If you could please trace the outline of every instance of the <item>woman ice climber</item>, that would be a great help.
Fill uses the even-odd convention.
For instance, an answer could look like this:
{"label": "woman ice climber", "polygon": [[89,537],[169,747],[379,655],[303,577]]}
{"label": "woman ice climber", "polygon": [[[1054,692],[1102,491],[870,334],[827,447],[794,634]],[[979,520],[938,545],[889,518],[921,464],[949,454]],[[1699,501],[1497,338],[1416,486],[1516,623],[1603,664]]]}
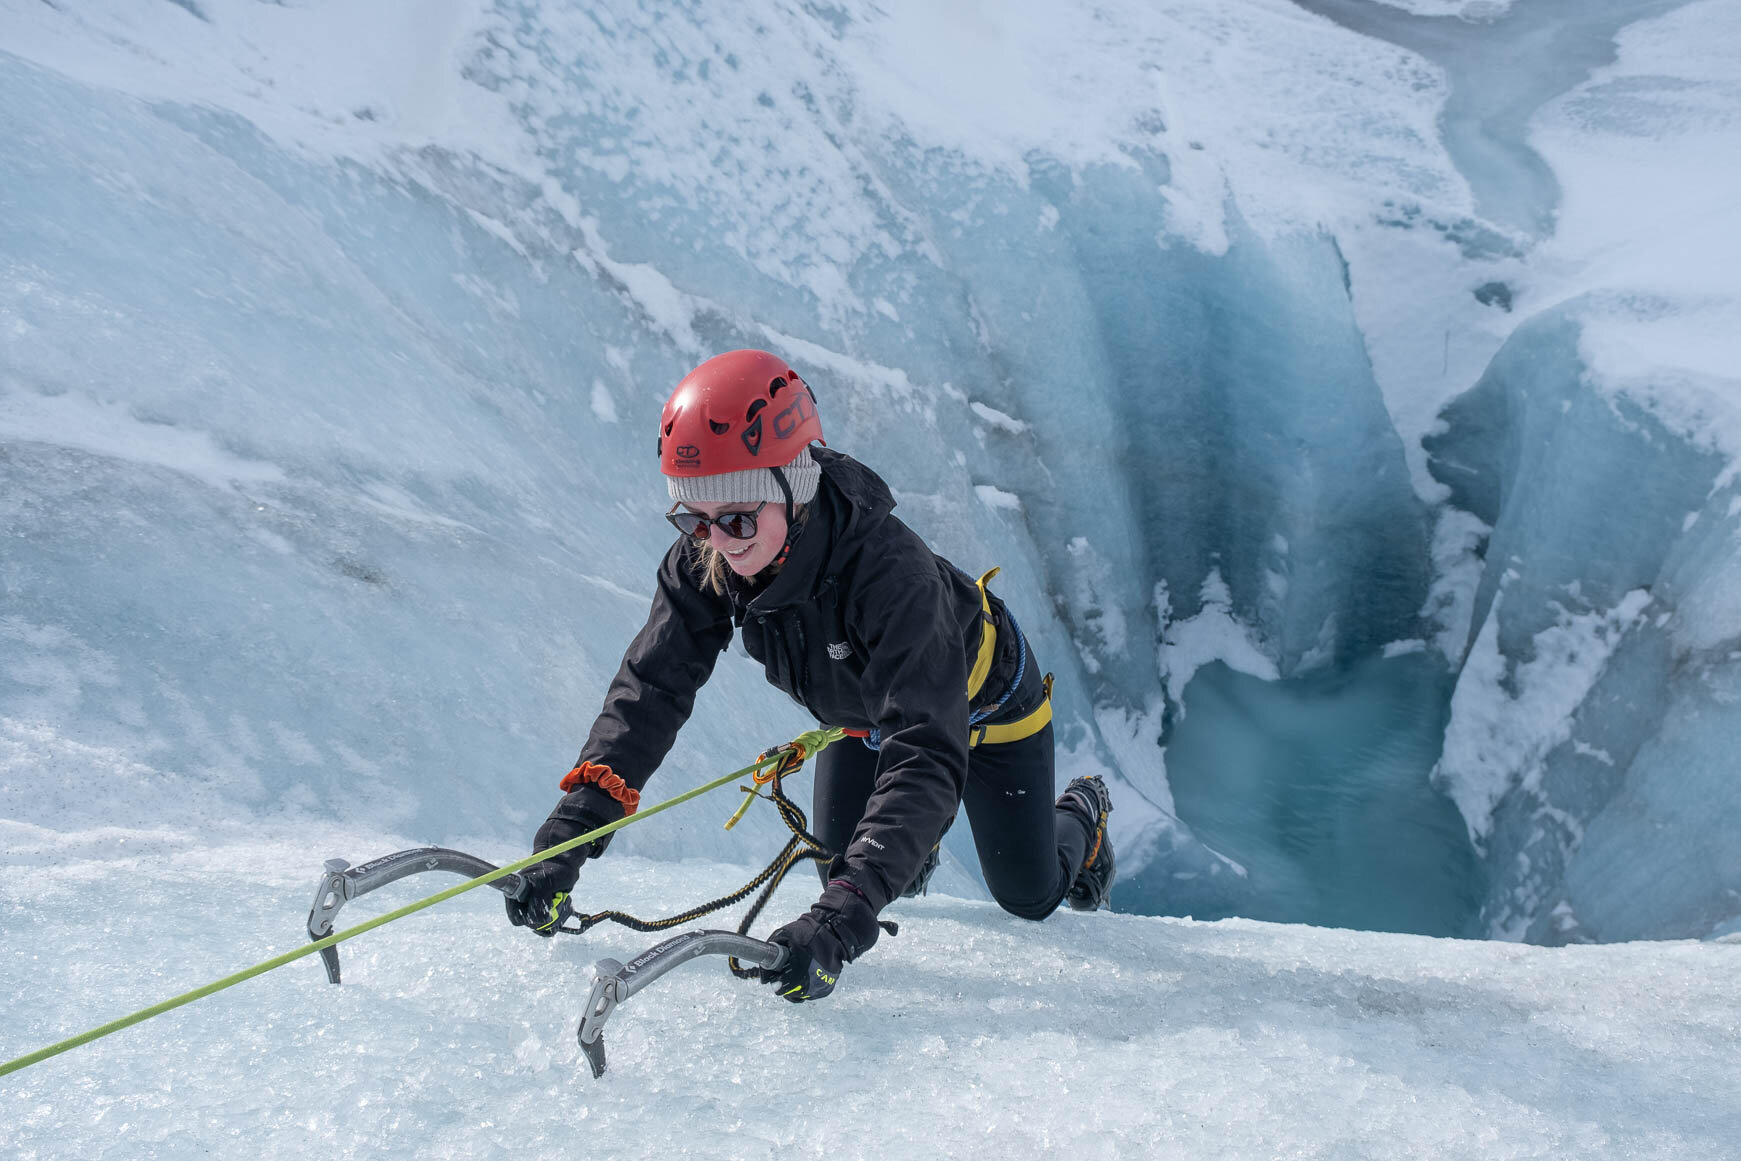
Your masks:
{"label": "woman ice climber", "polygon": [[[825,447],[814,394],[788,363],[767,352],[741,349],[709,359],[680,381],[663,408],[657,448],[673,505],[666,516],[680,534],[660,565],[650,616],[632,641],[574,769],[561,781],[565,794],[535,836],[535,850],[546,849],[625,815],[665,756],[735,628],[770,680],[827,725],[864,731],[864,745],[845,739],[817,756],[811,829],[834,854],[817,904],[769,937],[794,952],[775,986],[794,1003],[831,993],[841,970],[877,942],[879,914],[896,896],[921,892],[936,864],[939,841],[964,802],[987,887],[1004,909],[1022,918],[1043,920],[1065,899],[1079,911],[1101,907],[1113,881],[1115,859],[1106,832],[1110,796],[1098,777],[1076,778],[1055,802],[1050,684],[1001,599],[928,548],[897,516],[888,486],[865,465]],[[511,921],[550,935],[586,859],[603,854],[608,836],[527,869],[528,891],[507,905]]]}

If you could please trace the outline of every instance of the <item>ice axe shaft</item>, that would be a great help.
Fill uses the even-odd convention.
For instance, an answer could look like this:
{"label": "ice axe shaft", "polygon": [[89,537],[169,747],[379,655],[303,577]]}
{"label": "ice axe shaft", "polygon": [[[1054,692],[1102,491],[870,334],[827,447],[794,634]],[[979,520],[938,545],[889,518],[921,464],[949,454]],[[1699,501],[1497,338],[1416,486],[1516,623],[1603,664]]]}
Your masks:
{"label": "ice axe shaft", "polygon": [[[433,871],[454,873],[469,879],[485,875],[498,869],[497,865],[460,851],[438,847],[421,847],[401,851],[377,858],[353,868],[343,859],[328,859],[309,914],[308,931],[311,940],[318,941],[333,933],[337,913],[349,901],[410,875]],[[523,882],[518,874],[508,874],[488,884],[511,898],[518,898],[523,890]],[[330,983],[340,984],[340,967],[336,945],[320,949]]]}
{"label": "ice axe shaft", "polygon": [[788,948],[727,931],[705,930],[685,932],[661,942],[625,964],[613,958],[600,959],[595,965],[595,978],[577,1036],[595,1079],[603,1074],[606,1065],[602,1033],[604,1025],[617,1006],[676,967],[703,955],[729,955],[769,970],[779,970],[788,958]]}

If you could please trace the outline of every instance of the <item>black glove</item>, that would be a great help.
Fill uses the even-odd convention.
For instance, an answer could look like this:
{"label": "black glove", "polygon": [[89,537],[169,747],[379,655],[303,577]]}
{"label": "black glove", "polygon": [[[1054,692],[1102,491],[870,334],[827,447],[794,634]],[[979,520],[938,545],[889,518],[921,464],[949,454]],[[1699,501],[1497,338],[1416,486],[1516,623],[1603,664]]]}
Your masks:
{"label": "black glove", "polygon": [[[503,898],[510,923],[531,928],[539,935],[550,938],[572,913],[569,897],[577,881],[580,867],[590,858],[602,854],[612,835],[580,846],[518,872],[524,886],[519,896]],[[615,803],[590,785],[567,794],[536,833],[533,851],[543,851],[615,820],[599,800]]]}
{"label": "black glove", "polygon": [[536,864],[518,873],[524,887],[518,897],[504,897],[508,918],[513,925],[530,927],[538,936],[551,937],[573,913],[569,897],[578,878],[579,867],[585,860],[584,856],[575,861],[565,854]]}
{"label": "black glove", "polygon": [[788,947],[790,954],[779,974],[763,976],[763,982],[773,985],[780,996],[795,1003],[824,998],[833,991],[844,963],[851,962],[875,943],[880,932],[876,916],[867,899],[847,880],[831,879],[817,903],[804,915],[773,932],[768,941]]}

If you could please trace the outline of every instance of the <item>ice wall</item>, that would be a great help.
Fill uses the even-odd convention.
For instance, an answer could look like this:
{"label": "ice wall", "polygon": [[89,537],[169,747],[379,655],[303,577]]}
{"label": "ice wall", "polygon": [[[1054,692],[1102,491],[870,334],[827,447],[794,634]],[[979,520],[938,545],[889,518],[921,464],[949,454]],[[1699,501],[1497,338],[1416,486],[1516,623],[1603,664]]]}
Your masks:
{"label": "ice wall", "polygon": [[1540,941],[1705,935],[1733,916],[1741,884],[1741,841],[1733,824],[1741,796],[1733,770],[1736,624],[1710,601],[1733,584],[1735,494],[1723,455],[1677,435],[1636,403],[1592,389],[1577,344],[1582,325],[1601,325],[1601,305],[1579,300],[1522,326],[1478,386],[1446,410],[1447,430],[1428,441],[1434,473],[1451,487],[1454,501],[1489,524],[1476,617],[1439,773],[1486,850],[1495,878],[1481,921],[1491,933]]}
{"label": "ice wall", "polygon": [[[1038,6],[983,16],[927,5],[767,6],[754,14],[554,4],[166,5],[0,4],[0,509],[12,549],[0,565],[0,705],[8,833],[50,849],[87,823],[187,843],[189,812],[241,829],[331,815],[513,851],[543,811],[640,616],[666,532],[646,431],[670,383],[706,353],[745,344],[785,350],[816,381],[832,442],[885,472],[909,521],[964,568],[1005,567],[1000,584],[1059,684],[1060,774],[1109,773],[1127,909],[1407,926],[1393,900],[1348,910],[1353,888],[1313,894],[1352,854],[1399,883],[1450,796],[1468,824],[1438,847],[1444,886],[1420,931],[1456,927],[1478,843],[1493,881],[1484,929],[1539,939],[1692,931],[1725,897],[1638,860],[1637,813],[1687,810],[1668,763],[1727,739],[1719,694],[1680,678],[1685,657],[1719,659],[1728,609],[1725,481],[1732,445],[1699,436],[1698,401],[1722,397],[1721,351],[1671,392],[1649,368],[1610,374],[1643,288],[1658,305],[1653,353],[1686,313],[1686,266],[1645,279],[1600,265],[1628,228],[1591,195],[1616,179],[1587,160],[1701,107],[1698,131],[1723,140],[1724,17],[1707,2],[1653,51],[1709,44],[1708,79],[1654,88],[1636,129],[1637,81],[1605,77],[1561,104],[1559,151],[1536,139],[1552,188],[1466,159],[1457,143],[1502,130],[1501,157],[1539,156],[1515,137],[1554,86],[1532,80],[1492,107],[1466,104],[1505,16],[1553,31],[1552,6],[1461,5],[1455,31],[1401,51],[1283,4]],[[1236,808],[1183,823],[1166,762],[1200,670],[1247,708],[1214,727],[1285,738],[1299,707],[1357,671],[1382,684],[1441,656],[1457,676],[1435,782],[1441,713],[1418,713],[1405,760],[1322,781],[1326,748],[1280,797],[1322,784],[1337,825],[1294,826]],[[686,786],[806,724],[736,655],[726,658],[655,792]],[[625,836],[624,850],[748,859],[712,809],[689,808],[670,828]],[[1228,736],[1179,747],[1193,803],[1213,797]],[[1664,858],[1724,869],[1723,807]],[[1356,825],[1375,800],[1427,821],[1378,847]],[[1684,904],[1685,926],[1656,925],[1629,875]],[[956,830],[944,885],[974,891],[966,828]],[[1608,59],[1609,41],[1579,24],[1581,55],[1562,87]],[[92,798],[72,791],[96,769],[126,792]],[[1278,881],[1254,871],[1306,844]],[[1613,519],[1644,471],[1646,500]],[[1398,11],[1396,29],[1447,28]],[[1678,190],[1727,188],[1683,172]]]}
{"label": "ice wall", "polygon": [[1443,411],[1444,430],[1426,440],[1433,475],[1450,488],[1450,502],[1488,525],[1468,641],[1437,779],[1458,801],[1493,875],[1479,930],[1487,934],[1543,941],[1708,935],[1732,925],[1741,899],[1741,783],[1733,774],[1736,605],[1734,474],[1741,300],[1733,276],[1739,239],[1729,227],[1741,189],[1708,163],[1741,147],[1732,62],[1741,22],[1718,5],[1696,4],[1619,35],[1615,61],[1538,114],[1532,139],[1565,182],[1556,236],[1544,245],[1520,302],[1529,313],[1473,388]]}
{"label": "ice wall", "polygon": [[[105,822],[173,831],[183,792],[215,815],[355,814],[433,839],[477,834],[514,842],[536,817],[635,625],[661,539],[657,478],[638,441],[671,380],[704,352],[751,342],[787,349],[823,388],[834,442],[885,468],[913,522],[965,567],[997,564],[1041,655],[1059,672],[1064,774],[1102,768],[1123,782],[1118,824],[1133,877],[1150,861],[1232,881],[1239,875],[1172,820],[1159,743],[1165,707],[1155,651],[1162,618],[1189,622],[1213,576],[1288,672],[1408,634],[1424,569],[1423,524],[1346,304],[1346,271],[1327,232],[1279,233],[1262,197],[1239,203],[1183,137],[1218,127],[1164,101],[1149,59],[1105,67],[1132,34],[1186,62],[1221,36],[1177,21],[1164,43],[1137,9],[1106,25],[1016,27],[1027,54],[1062,30],[1100,83],[1040,79],[1015,134],[999,100],[961,110],[996,133],[977,143],[909,90],[940,75],[881,43],[931,14],[808,13],[777,25],[548,6],[277,10],[235,2],[155,13],[95,3],[8,14],[21,55],[6,55],[6,461],[10,557],[6,704],[19,776],[17,822],[63,827],[68,803],[39,784],[76,778],[94,743],[135,786]],[[674,783],[796,727],[746,664],[731,659],[672,762]],[[736,852],[697,817],[650,851]],[[1322,30],[1306,42],[1341,69],[1367,70],[1346,39]],[[994,51],[957,95],[1010,81]],[[1201,903],[1176,886],[1149,906],[1190,911]],[[1261,12],[1246,27],[1262,41],[1282,32]],[[421,54],[370,53],[368,45],[414,42]]]}
{"label": "ice wall", "polygon": [[[202,809],[372,816],[416,834],[499,833],[532,814],[574,741],[575,722],[616,663],[588,628],[636,618],[648,587],[633,555],[656,552],[656,531],[622,516],[611,485],[632,462],[614,448],[615,398],[636,371],[638,322],[611,290],[568,263],[544,272],[463,209],[359,167],[319,166],[285,152],[235,116],[180,105],[153,106],[1,57],[8,207],[0,232],[7,325],[0,399],[7,551],[4,686],[19,745],[39,723],[146,761],[165,791],[130,790],[115,825],[171,823],[189,808],[173,784],[184,776],[209,797]],[[63,805],[18,788],[13,820],[64,825]],[[43,770],[52,782],[103,782],[70,759]],[[602,527],[623,547],[602,553]]]}

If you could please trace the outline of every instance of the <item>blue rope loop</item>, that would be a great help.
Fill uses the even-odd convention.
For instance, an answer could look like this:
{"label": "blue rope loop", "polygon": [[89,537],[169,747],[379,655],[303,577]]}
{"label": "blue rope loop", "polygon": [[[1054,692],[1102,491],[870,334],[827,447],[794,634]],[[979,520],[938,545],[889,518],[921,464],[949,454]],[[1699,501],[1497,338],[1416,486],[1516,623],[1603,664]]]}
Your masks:
{"label": "blue rope loop", "polygon": [[[968,723],[970,732],[972,728],[1001,710],[1013,694],[1020,686],[1025,675],[1028,653],[1025,636],[1006,604],[1004,610],[1009,627],[1015,634],[1018,644],[1018,667],[1002,696],[993,704],[978,712],[971,715]],[[880,729],[872,728],[862,740],[866,747],[874,751],[880,751],[881,739]]]}

